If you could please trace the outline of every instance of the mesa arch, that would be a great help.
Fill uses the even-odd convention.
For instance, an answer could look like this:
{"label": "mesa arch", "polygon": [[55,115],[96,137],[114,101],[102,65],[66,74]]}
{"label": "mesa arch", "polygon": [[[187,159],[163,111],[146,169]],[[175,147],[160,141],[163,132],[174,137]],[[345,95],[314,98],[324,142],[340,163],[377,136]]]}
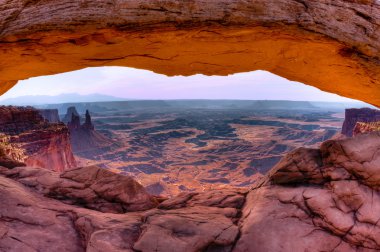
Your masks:
{"label": "mesa arch", "polygon": [[380,4],[375,0],[189,0],[184,1],[164,0],[0,0],[0,93],[4,93],[18,81],[32,77],[59,73],[94,66],[125,66],[146,69],[169,75],[189,75],[200,73],[211,75],[224,75],[261,69],[266,70],[289,79],[309,84],[324,90],[380,106]]}

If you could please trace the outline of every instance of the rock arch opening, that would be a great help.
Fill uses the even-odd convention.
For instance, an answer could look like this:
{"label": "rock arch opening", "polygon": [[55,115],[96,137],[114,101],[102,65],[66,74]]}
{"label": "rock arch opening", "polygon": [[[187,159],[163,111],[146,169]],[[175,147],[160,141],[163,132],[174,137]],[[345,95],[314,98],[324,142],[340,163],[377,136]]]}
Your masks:
{"label": "rock arch opening", "polygon": [[[345,108],[370,106],[364,103],[327,93],[301,83],[292,82],[265,71],[259,71],[223,76],[212,76],[198,75],[186,77],[182,76],[169,77],[144,70],[120,67],[103,67],[86,69],[58,75],[34,78],[21,82],[1,97],[0,104],[15,105],[31,105],[39,109],[44,117],[53,122],[61,121],[66,124],[70,132],[70,144],[78,166],[96,165],[117,173],[133,176],[155,196],[173,196],[179,193],[220,188],[240,187],[245,188],[264,176],[287,153],[299,147],[316,148],[324,141],[339,135],[343,122]],[[45,168],[59,170],[63,170],[61,162]],[[29,162],[28,165],[37,165]]]}

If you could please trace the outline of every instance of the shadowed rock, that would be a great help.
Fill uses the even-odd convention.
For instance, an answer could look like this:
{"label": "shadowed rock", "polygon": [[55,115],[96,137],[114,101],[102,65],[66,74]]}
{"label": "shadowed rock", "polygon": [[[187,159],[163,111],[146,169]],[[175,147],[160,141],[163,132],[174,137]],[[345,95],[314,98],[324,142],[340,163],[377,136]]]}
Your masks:
{"label": "shadowed rock", "polygon": [[354,134],[355,128],[357,123],[364,123],[375,122],[380,121],[380,110],[367,108],[358,109],[352,108],[354,109],[346,109],[345,114],[345,119],[342,128],[342,132],[345,136],[352,137]]}
{"label": "shadowed rock", "polygon": [[42,116],[45,119],[49,122],[54,123],[59,123],[60,121],[59,115],[58,113],[58,109],[38,109],[39,112]]}
{"label": "shadowed rock", "polygon": [[97,154],[109,151],[118,145],[112,140],[95,130],[90,114],[88,110],[86,110],[85,119],[84,123],[81,125],[81,117],[77,113],[75,107],[69,107],[65,119],[71,112],[71,118],[67,125],[70,131],[70,141],[73,151],[76,155],[89,158],[93,158]]}

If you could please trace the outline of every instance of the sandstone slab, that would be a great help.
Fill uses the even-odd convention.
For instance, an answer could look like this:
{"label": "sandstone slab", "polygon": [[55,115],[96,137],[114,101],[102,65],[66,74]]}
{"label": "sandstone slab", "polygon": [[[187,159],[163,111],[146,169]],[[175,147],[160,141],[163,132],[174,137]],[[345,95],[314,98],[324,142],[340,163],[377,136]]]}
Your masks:
{"label": "sandstone slab", "polygon": [[379,65],[380,41],[380,31],[379,27],[380,9],[379,2],[374,0],[328,0],[324,1],[304,0],[256,0],[252,1],[230,0],[215,1],[209,0],[181,1],[135,0],[137,1],[115,0],[76,1],[72,0],[53,1],[2,0],[0,8],[0,69],[1,92],[5,92],[19,80],[37,76],[60,73],[94,66],[125,66],[150,70],[167,75],[190,75],[202,73],[208,75],[221,75],[258,70],[266,70],[289,79],[315,86],[323,90],[362,100],[380,106],[380,69]]}

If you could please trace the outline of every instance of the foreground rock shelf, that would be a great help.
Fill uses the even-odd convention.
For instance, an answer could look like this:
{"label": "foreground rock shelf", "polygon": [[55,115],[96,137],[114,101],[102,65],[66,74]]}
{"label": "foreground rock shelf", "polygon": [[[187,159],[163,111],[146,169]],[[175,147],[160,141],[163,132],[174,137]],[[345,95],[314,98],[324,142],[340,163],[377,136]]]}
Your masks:
{"label": "foreground rock shelf", "polygon": [[0,168],[0,202],[7,202],[0,209],[0,251],[195,251],[375,251],[380,249],[380,133],[371,133],[344,140],[332,140],[325,142],[319,150],[301,148],[290,153],[262,180],[258,182],[248,192],[235,189],[182,194],[167,200],[150,197],[141,186],[130,178],[104,171],[96,167],[84,167],[58,174],[48,170],[24,167],[10,169]]}
{"label": "foreground rock shelf", "polygon": [[375,104],[380,106],[380,69],[379,65],[380,41],[380,31],[379,27],[380,7],[378,1],[372,0],[353,1],[349,0],[331,0],[323,1],[305,0],[301,1],[289,0],[260,0],[250,1],[232,0],[160,1],[154,0],[144,1],[106,0],[84,1],[65,0],[61,1],[32,1],[14,0],[4,2],[0,7],[0,93],[5,92],[20,80],[32,77],[60,73],[95,66],[125,66],[151,70],[160,73],[170,75],[191,75],[200,73],[210,75],[221,75],[258,70],[266,70],[289,79],[315,86],[323,90]]}

